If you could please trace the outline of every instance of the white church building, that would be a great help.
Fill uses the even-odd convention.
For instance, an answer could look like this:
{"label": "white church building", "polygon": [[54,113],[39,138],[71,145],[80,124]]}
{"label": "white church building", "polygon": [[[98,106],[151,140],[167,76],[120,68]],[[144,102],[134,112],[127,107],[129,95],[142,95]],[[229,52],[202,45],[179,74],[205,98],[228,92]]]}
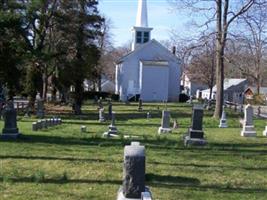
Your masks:
{"label": "white church building", "polygon": [[136,24],[132,29],[132,34],[133,38],[132,43],[132,51],[118,60],[116,66],[115,93],[120,95],[120,100],[124,101],[133,97],[138,96],[144,101],[176,101],[179,99],[180,89],[180,76],[181,70],[178,58],[156,40],[151,38],[151,34],[152,28],[148,27],[147,12],[147,4],[146,0],[139,0]]}

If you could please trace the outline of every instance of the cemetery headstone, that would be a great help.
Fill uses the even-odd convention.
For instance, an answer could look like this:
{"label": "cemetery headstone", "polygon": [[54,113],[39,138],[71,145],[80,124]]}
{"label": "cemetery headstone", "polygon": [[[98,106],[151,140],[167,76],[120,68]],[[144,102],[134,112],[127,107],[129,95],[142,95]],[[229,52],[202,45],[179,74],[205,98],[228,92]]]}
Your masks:
{"label": "cemetery headstone", "polygon": [[151,116],[150,112],[147,112],[147,119],[150,119],[151,117]]}
{"label": "cemetery headstone", "polygon": [[112,112],[112,118],[111,123],[108,128],[109,128],[108,132],[106,132],[102,135],[105,137],[117,137],[118,132],[117,128],[115,124],[115,112]]}
{"label": "cemetery headstone", "polygon": [[253,121],[253,107],[249,104],[245,107],[245,111],[243,124],[243,128],[241,132],[241,136],[248,137],[254,137],[256,136],[256,132],[254,128]]}
{"label": "cemetery headstone", "polygon": [[17,127],[17,113],[14,107],[13,101],[8,101],[6,105],[4,107],[3,113],[4,123],[4,127],[2,130],[2,138],[5,139],[15,139],[20,136],[19,130]]}
{"label": "cemetery headstone", "polygon": [[204,136],[203,128],[202,127],[204,110],[202,105],[197,105],[197,104],[193,106],[193,110],[191,124],[192,122],[190,129],[189,127],[188,135],[184,138],[184,142],[185,146],[190,145],[205,145],[206,143]]}
{"label": "cemetery headstone", "polygon": [[47,129],[47,127],[46,120],[44,118],[42,121],[41,119],[42,129]]}
{"label": "cemetery headstone", "polygon": [[126,200],[130,199],[137,200],[141,200],[142,198],[142,193],[144,192],[148,192],[145,194],[143,194],[143,197],[147,198],[152,195],[151,194],[149,190],[145,185],[145,164],[146,160],[145,151],[145,147],[141,146],[139,142],[132,142],[131,145],[126,145],[124,149],[124,155],[123,176],[123,183],[118,192],[117,200]]}
{"label": "cemetery headstone", "polygon": [[139,98],[138,105],[138,111],[142,111],[143,110],[143,106],[142,108],[143,104],[142,100],[143,99]]}
{"label": "cemetery headstone", "polygon": [[228,127],[227,122],[226,113],[224,107],[223,108],[223,109],[220,121],[219,128],[227,128]]}
{"label": "cemetery headstone", "polygon": [[83,133],[87,131],[87,127],[83,125],[80,127],[81,132]]}
{"label": "cemetery headstone", "polygon": [[37,128],[38,130],[44,128],[42,126],[42,122],[43,121],[39,120],[37,122]]}
{"label": "cemetery headstone", "polygon": [[104,112],[104,108],[100,108],[102,109],[99,109],[99,122],[105,122]]}
{"label": "cemetery headstone", "polygon": [[32,125],[32,131],[37,131],[38,130],[37,123],[38,122],[33,122]]}
{"label": "cemetery headstone", "polygon": [[36,114],[38,118],[43,118],[44,116],[44,101],[42,99],[38,99],[37,102],[37,113]]}
{"label": "cemetery headstone", "polygon": [[161,127],[159,127],[158,132],[159,134],[164,133],[168,133],[172,131],[170,127],[170,111],[164,110],[163,109],[162,114]]}
{"label": "cemetery headstone", "polygon": [[265,130],[263,132],[263,136],[267,136],[267,126],[265,126]]}

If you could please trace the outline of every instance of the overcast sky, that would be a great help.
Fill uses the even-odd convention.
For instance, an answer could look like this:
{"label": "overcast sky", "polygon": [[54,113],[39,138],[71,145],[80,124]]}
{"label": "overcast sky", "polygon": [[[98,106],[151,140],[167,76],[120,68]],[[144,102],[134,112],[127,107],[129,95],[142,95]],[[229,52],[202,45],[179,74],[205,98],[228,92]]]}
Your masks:
{"label": "overcast sky", "polygon": [[[100,12],[110,19],[113,23],[112,33],[115,46],[119,46],[126,43],[127,41],[131,40],[131,27],[135,25],[136,17],[137,12],[138,0],[99,0],[99,8]],[[177,11],[174,10],[166,0],[147,0],[148,14],[148,19],[149,27],[153,28],[152,34],[152,38],[159,40],[157,41],[168,39],[170,35],[170,30],[177,30],[181,35],[185,34],[187,18]]]}

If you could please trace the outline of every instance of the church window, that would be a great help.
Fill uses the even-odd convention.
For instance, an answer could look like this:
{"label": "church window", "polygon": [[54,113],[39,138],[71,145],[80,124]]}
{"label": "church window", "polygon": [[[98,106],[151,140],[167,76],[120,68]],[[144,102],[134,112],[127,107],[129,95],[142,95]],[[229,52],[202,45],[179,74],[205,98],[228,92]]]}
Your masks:
{"label": "church window", "polygon": [[136,43],[142,43],[142,32],[138,31],[136,33]]}
{"label": "church window", "polygon": [[145,43],[149,41],[149,32],[144,32],[143,43]]}

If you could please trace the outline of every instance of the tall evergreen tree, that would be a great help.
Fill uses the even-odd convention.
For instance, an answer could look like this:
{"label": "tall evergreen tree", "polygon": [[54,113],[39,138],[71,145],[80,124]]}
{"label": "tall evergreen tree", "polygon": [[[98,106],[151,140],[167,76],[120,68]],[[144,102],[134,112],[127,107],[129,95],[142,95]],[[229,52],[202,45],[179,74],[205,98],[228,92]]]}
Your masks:
{"label": "tall evergreen tree", "polygon": [[68,79],[68,81],[64,79],[64,83],[73,85],[75,89],[73,98],[74,100],[74,106],[73,106],[75,114],[80,114],[83,98],[83,83],[85,78],[89,77],[97,63],[100,56],[100,52],[96,44],[97,37],[101,32],[101,24],[103,20],[99,14],[97,8],[98,2],[94,0],[76,0],[72,1],[62,0],[60,2],[60,6],[57,17],[57,34],[61,36],[61,41],[57,45],[58,52],[61,52],[61,56],[60,60],[64,63],[60,63],[59,74]]}
{"label": "tall evergreen tree", "polygon": [[6,0],[2,0],[0,3],[0,36],[1,34],[0,41],[0,89],[4,84],[8,89],[8,98],[13,98],[13,96],[21,90],[21,77],[23,77],[23,72],[22,61],[24,49],[24,44],[22,39],[20,36],[20,29],[22,24],[20,12],[21,7],[14,1],[11,2]]}

